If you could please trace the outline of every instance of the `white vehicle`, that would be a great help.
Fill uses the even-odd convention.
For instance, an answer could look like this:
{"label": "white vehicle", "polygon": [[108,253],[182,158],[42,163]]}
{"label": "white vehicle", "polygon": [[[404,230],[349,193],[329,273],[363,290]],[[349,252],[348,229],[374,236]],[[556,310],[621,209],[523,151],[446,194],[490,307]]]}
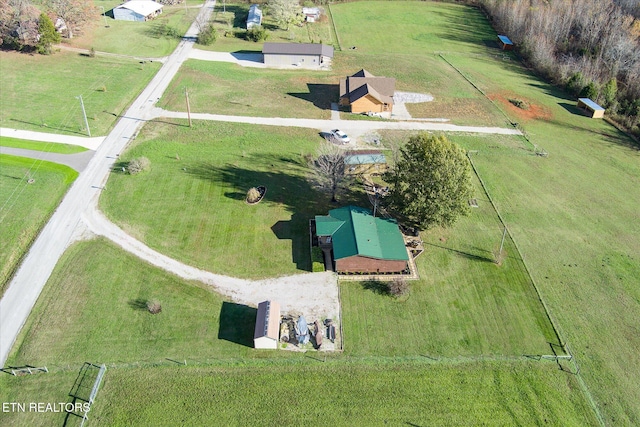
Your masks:
{"label": "white vehicle", "polygon": [[335,129],[331,131],[331,136],[337,141],[342,144],[347,144],[350,142],[350,138],[343,132],[337,129]]}

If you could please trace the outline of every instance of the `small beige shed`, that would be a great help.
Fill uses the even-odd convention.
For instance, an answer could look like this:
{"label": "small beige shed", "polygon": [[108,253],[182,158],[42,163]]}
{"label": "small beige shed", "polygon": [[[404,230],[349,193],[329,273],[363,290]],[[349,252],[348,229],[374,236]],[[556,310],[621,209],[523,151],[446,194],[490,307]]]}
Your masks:
{"label": "small beige shed", "polygon": [[256,323],[254,335],[254,347],[257,349],[277,349],[280,325],[280,305],[275,301],[268,300],[260,303],[258,306],[258,310],[256,318]]}
{"label": "small beige shed", "polygon": [[604,118],[605,109],[588,98],[579,98],[578,100],[577,107],[583,110],[589,117],[594,118]]}

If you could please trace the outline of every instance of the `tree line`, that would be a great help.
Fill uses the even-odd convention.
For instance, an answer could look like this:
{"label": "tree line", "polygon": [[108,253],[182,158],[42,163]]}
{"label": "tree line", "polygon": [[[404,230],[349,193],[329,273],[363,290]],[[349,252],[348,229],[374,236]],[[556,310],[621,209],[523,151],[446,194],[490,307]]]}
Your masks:
{"label": "tree line", "polygon": [[525,60],[541,74],[556,84],[562,85],[572,94],[590,98],[607,108],[608,114],[638,135],[640,118],[640,18],[640,3],[636,0],[567,0],[550,2],[541,0],[479,0],[497,29],[514,41]]}

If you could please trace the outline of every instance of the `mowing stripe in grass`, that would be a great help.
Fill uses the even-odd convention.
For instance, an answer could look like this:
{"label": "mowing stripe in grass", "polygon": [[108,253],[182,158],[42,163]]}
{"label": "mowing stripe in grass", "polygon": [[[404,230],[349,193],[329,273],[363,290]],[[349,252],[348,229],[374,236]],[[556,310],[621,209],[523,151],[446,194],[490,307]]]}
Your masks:
{"label": "mowing stripe in grass", "polygon": [[25,149],[62,154],[72,154],[87,151],[87,148],[75,145],[36,141],[26,140],[2,136],[0,136],[0,146]]}

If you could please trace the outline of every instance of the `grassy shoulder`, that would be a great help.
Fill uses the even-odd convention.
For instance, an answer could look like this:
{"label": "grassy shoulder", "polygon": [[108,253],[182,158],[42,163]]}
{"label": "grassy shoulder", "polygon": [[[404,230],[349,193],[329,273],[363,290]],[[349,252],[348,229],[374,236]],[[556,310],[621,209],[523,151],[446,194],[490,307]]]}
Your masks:
{"label": "grassy shoulder", "polygon": [[[57,206],[71,184],[79,176],[77,172],[66,166],[48,162],[7,155],[2,154],[0,158],[0,200],[2,204],[0,211],[0,227],[2,231],[2,245],[0,249],[0,293],[4,293],[9,279],[17,267],[20,261],[37,235]],[[27,181],[31,178],[35,181],[31,184]]]}
{"label": "grassy shoulder", "polygon": [[160,67],[159,63],[148,63],[142,64],[137,60],[98,56],[93,58],[72,52],[61,52],[47,56],[37,55],[33,56],[15,52],[0,52],[0,72],[3,77],[3,93],[0,99],[0,126],[5,127],[86,136],[80,102],[74,97],[82,95],[90,128],[93,135],[105,135],[115,123],[119,116],[150,80]]}
{"label": "grassy shoulder", "polygon": [[[194,127],[159,123],[148,124],[141,132],[137,144],[121,156],[122,163],[143,155],[151,161],[151,171],[134,176],[113,172],[100,201],[101,209],[130,234],[163,253],[187,263],[216,273],[248,278],[264,278],[310,271],[308,220],[318,214],[324,214],[332,207],[328,196],[315,190],[307,180],[308,172],[305,155],[313,153],[321,140],[315,130],[246,125],[217,122],[194,122]],[[245,200],[248,189],[263,184],[267,189],[265,198],[256,205],[247,205]],[[356,191],[352,198],[358,200],[360,192]]]}
{"label": "grassy shoulder", "polygon": [[87,149],[83,147],[75,145],[43,142],[26,140],[0,136],[0,146],[26,149],[30,150],[64,154],[72,154],[87,151]]}

